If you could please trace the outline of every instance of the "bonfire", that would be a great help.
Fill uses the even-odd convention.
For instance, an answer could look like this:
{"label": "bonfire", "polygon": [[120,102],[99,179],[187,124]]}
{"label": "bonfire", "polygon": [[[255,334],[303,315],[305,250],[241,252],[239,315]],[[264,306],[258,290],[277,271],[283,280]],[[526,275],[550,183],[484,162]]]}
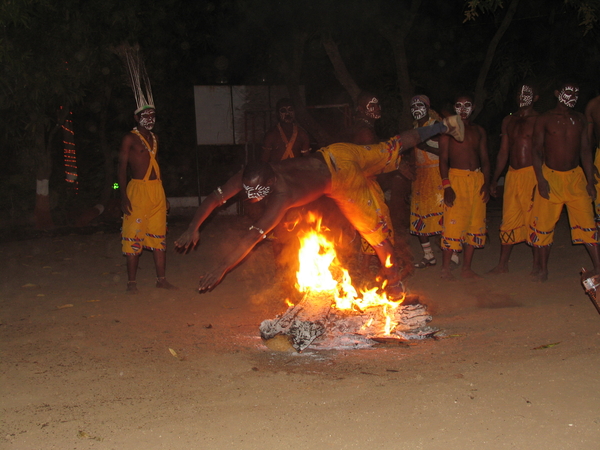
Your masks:
{"label": "bonfire", "polygon": [[320,218],[310,212],[306,219],[311,226],[306,230],[299,233],[300,246],[296,288],[302,295],[302,300],[295,305],[290,304],[285,312],[274,319],[264,320],[260,326],[261,337],[268,347],[275,350],[295,349],[298,353],[310,346],[321,348],[357,348],[374,345],[379,342],[402,341],[413,339],[422,339],[433,336],[438,330],[427,325],[432,319],[425,305],[421,304],[415,296],[404,297],[398,300],[389,300],[384,290],[386,281],[380,279],[380,285],[369,289],[363,288],[359,293],[353,285],[348,270],[340,264],[333,244],[322,231]]}

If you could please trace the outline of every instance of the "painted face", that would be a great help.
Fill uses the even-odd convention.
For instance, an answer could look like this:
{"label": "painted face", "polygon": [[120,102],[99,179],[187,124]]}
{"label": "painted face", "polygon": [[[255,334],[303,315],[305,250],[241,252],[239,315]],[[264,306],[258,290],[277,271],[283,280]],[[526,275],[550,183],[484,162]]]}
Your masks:
{"label": "painted face", "polygon": [[427,112],[427,107],[421,100],[417,99],[411,103],[410,110],[412,115],[415,120],[419,120],[427,116],[428,110]]}
{"label": "painted face", "polygon": [[246,193],[247,197],[250,201],[257,202],[261,200],[269,194],[273,189],[269,186],[263,186],[259,184],[255,186],[250,186],[243,183],[243,187]]}
{"label": "painted face", "polygon": [[529,106],[533,103],[533,96],[534,98],[532,86],[524,85],[520,89],[518,97],[519,103],[519,107],[521,108]]}
{"label": "painted face", "polygon": [[473,111],[473,103],[468,99],[462,98],[455,102],[454,108],[457,115],[460,115],[461,119],[465,120],[465,119],[469,118]]}
{"label": "painted face", "polygon": [[149,131],[153,129],[155,124],[155,110],[153,109],[148,109],[141,112],[140,115],[139,121],[139,125]]}
{"label": "painted face", "polygon": [[579,89],[577,86],[569,85],[565,85],[561,90],[558,97],[558,101],[566,106],[570,108],[574,108],[577,102],[579,94]]}
{"label": "painted face", "polygon": [[366,116],[371,118],[373,119],[377,119],[381,118],[381,108],[379,104],[379,100],[375,97],[374,97],[367,103],[366,108]]}
{"label": "painted face", "polygon": [[278,109],[279,119],[281,122],[290,123],[294,122],[295,118],[295,111],[293,106],[289,105],[290,106],[283,106]]}

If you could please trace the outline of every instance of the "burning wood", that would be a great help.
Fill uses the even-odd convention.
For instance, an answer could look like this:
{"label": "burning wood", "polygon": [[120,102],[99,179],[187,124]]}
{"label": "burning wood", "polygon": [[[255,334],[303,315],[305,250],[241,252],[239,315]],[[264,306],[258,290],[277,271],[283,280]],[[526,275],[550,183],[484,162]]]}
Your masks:
{"label": "burning wood", "polygon": [[[269,344],[277,341],[277,349],[281,349],[282,336],[286,338],[293,349],[300,352],[312,344],[327,348],[340,347],[362,347],[376,344],[376,338],[401,339],[421,339],[431,336],[439,331],[426,325],[433,319],[427,312],[427,307],[419,302],[415,295],[398,301],[391,301],[377,288],[363,291],[361,298],[352,285],[348,271],[338,265],[335,251],[332,245],[320,231],[319,219],[312,217],[312,222],[316,224],[315,229],[305,232],[300,236],[301,246],[299,254],[300,269],[297,274],[297,289],[305,295],[300,302],[275,318],[263,321],[260,327],[261,336],[268,347],[274,347]],[[332,274],[332,270],[337,273],[336,278]]]}

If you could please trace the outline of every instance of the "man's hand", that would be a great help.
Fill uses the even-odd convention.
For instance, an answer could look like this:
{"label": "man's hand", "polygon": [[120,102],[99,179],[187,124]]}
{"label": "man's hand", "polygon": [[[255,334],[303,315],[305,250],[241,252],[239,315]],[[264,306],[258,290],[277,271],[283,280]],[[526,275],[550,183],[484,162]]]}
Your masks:
{"label": "man's hand", "polygon": [[587,184],[586,189],[588,193],[592,200],[595,200],[597,194],[596,189],[595,182],[593,182]]}
{"label": "man's hand", "polygon": [[542,178],[538,183],[538,191],[541,197],[546,198],[544,199],[549,199],[549,195],[550,189],[549,185],[546,179],[542,177]]}
{"label": "man's hand", "polygon": [[200,236],[199,232],[197,229],[193,231],[186,230],[175,242],[175,247],[177,252],[181,253],[186,254],[197,246]]}
{"label": "man's hand", "polygon": [[121,208],[122,212],[126,215],[130,215],[132,209],[130,199],[129,201],[128,197],[124,197],[121,201]]}
{"label": "man's hand", "polygon": [[490,189],[488,185],[486,184],[484,184],[480,190],[480,192],[483,202],[486,203],[489,201],[490,197]]}
{"label": "man's hand", "polygon": [[200,294],[212,291],[221,281],[226,273],[226,269],[219,268],[205,274],[200,277],[198,291]]}
{"label": "man's hand", "polygon": [[447,207],[452,207],[456,198],[456,196],[455,192],[452,187],[447,187],[449,188],[444,189],[444,201]]}
{"label": "man's hand", "polygon": [[492,182],[490,185],[489,192],[492,197],[496,198],[497,196],[497,182]]}

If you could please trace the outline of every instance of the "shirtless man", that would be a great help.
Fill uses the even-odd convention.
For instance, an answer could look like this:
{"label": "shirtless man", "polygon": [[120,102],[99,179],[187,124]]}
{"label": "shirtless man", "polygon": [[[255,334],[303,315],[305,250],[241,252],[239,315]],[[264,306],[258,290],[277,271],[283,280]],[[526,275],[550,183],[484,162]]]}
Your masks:
{"label": "shirtless man", "polygon": [[[532,209],[534,192],[537,182],[532,163],[533,132],[536,119],[540,115],[532,108],[539,97],[534,86],[530,83],[520,85],[517,97],[519,108],[516,113],[506,116],[502,123],[501,146],[497,157],[496,166],[490,187],[491,196],[497,197],[497,181],[508,163],[509,167],[505,180],[503,202],[503,216],[500,228],[501,251],[498,265],[488,273],[493,274],[507,273],[510,255],[514,245],[526,241],[529,228],[529,218]],[[534,260],[538,252],[534,249]]]}
{"label": "shirtless man", "polygon": [[563,206],[567,206],[573,243],[584,243],[593,263],[594,271],[592,275],[599,274],[600,264],[600,249],[598,245],[598,234],[594,221],[592,202],[596,197],[596,189],[594,184],[592,156],[585,116],[574,110],[579,94],[579,88],[576,82],[562,83],[559,89],[554,91],[557,101],[555,108],[539,116],[534,127],[533,144],[533,163],[538,185],[531,216],[528,243],[540,249],[539,266],[534,267],[534,280],[545,282],[548,277],[547,264],[553,239],[555,226],[559,219]]}
{"label": "shirtless man", "polygon": [[452,253],[464,250],[464,255],[461,276],[465,278],[482,278],[471,269],[472,260],[475,248],[483,248],[486,238],[486,204],[489,199],[489,176],[490,168],[487,144],[487,136],[485,130],[480,126],[471,122],[470,117],[475,107],[472,95],[462,94],[455,99],[454,110],[459,114],[465,125],[465,137],[462,143],[442,134],[439,140],[440,157],[439,164],[445,202],[442,237],[442,279],[455,280],[449,269]]}
{"label": "shirtless man", "polygon": [[283,98],[278,101],[276,107],[278,118],[278,124],[272,128],[266,133],[263,144],[263,151],[261,159],[264,162],[272,162],[305,155],[310,152],[310,139],[307,132],[296,123],[294,106],[289,98]]}
{"label": "shirtless man", "polygon": [[[443,213],[443,191],[439,169],[439,139],[436,137],[421,143],[414,148],[416,165],[415,178],[412,183],[410,233],[417,236],[422,247],[424,256],[421,261],[414,263],[414,267],[420,269],[436,265],[436,260],[431,246],[430,237],[440,235],[442,231]],[[411,114],[415,120],[414,124],[415,128],[431,125],[442,120],[436,112],[430,109],[430,99],[423,94],[412,97],[410,105]],[[459,261],[457,254],[453,253],[452,260],[456,265]]]}
{"label": "shirtless man", "polygon": [[[381,118],[381,106],[378,97],[371,93],[366,91],[362,91],[357,98],[356,105],[356,113],[354,119],[353,125],[350,131],[349,142],[360,145],[368,145],[377,144],[382,141],[377,135],[375,129],[375,122]],[[361,236],[360,249],[362,258],[361,271],[364,274],[369,273],[371,260],[376,258],[376,253],[372,246]],[[385,202],[385,197],[380,185],[378,183],[373,185],[376,190],[380,202]],[[389,238],[392,245],[394,243],[393,230],[390,226],[389,231]]]}
{"label": "shirtless man", "polygon": [[[127,293],[137,293],[136,276],[140,257],[144,249],[152,250],[157,278],[156,288],[177,289],[165,279],[166,261],[166,224],[167,202],[160,176],[160,171],[156,158],[158,143],[156,135],[151,132],[155,124],[155,109],[149,107],[135,112],[134,119],[138,125],[123,138],[119,154],[118,179],[121,195],[121,208],[124,213],[122,231],[122,252],[126,257],[128,278]],[[129,168],[131,179],[127,183],[127,172]]]}
{"label": "shirtless man", "polygon": [[186,252],[195,247],[199,239],[198,229],[216,207],[243,190],[250,201],[266,201],[266,207],[263,216],[249,228],[238,245],[209,271],[200,278],[199,293],[208,292],[218,285],[226,274],[244,259],[254,246],[264,238],[268,232],[276,226],[290,208],[304,205],[323,196],[332,198],[349,221],[374,248],[382,265],[387,282],[386,291],[391,298],[400,298],[404,290],[387,231],[391,226],[387,205],[378,203],[374,175],[397,170],[402,154],[420,142],[440,133],[449,133],[462,141],[464,130],[460,117],[453,116],[435,125],[401,133],[388,141],[368,146],[362,146],[346,143],[334,144],[320,150],[312,157],[288,159],[280,162],[264,163],[247,167],[231,178],[223,187],[219,187],[202,202],[188,228],[175,243],[179,251]]}
{"label": "shirtless man", "polygon": [[[588,138],[593,152],[595,148],[594,170],[596,185],[600,179],[600,96],[598,96],[589,101],[586,107],[585,112],[588,130]],[[596,227],[600,229],[600,189],[597,189],[597,192],[594,203]]]}

